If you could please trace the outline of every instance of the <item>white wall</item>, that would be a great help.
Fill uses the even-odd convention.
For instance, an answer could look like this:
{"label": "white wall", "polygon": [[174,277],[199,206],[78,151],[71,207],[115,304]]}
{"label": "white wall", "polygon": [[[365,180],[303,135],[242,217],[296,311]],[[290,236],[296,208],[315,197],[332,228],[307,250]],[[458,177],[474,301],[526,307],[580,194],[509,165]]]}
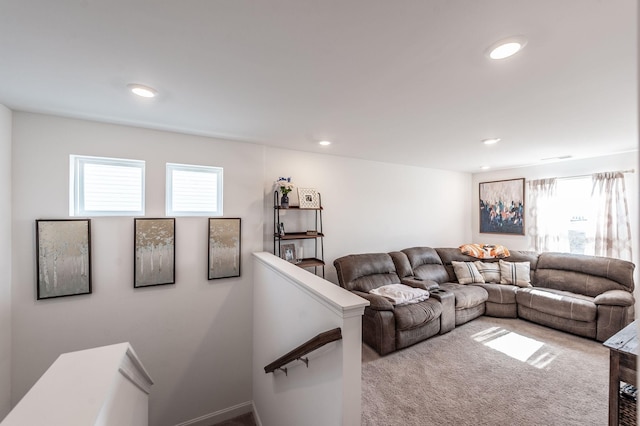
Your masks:
{"label": "white wall", "polygon": [[[255,145],[19,112],[13,112],[13,269],[12,404],[17,402],[61,353],[129,341],[154,380],[150,401],[150,425],[173,425],[251,401],[252,264],[249,254],[262,249],[263,168],[263,148]],[[68,174],[70,154],[93,155],[146,160],[146,217],[164,217],[165,162],[224,166],[224,216],[242,218],[242,277],[207,281],[207,218],[178,218],[176,222],[176,284],[133,289],[133,219],[129,217],[92,218],[92,236],[93,294],[36,301],[35,284],[35,220],[41,218],[68,218]],[[4,184],[0,189],[4,200],[8,189]],[[8,151],[5,140],[0,138],[3,152]],[[0,343],[0,355],[4,356],[6,345]]]}
{"label": "white wall", "polygon": [[[588,159],[557,162],[544,165],[473,174],[473,185],[474,209],[472,213],[473,233],[473,243],[503,244],[509,248],[521,250],[532,250],[529,235],[521,236],[479,234],[479,212],[477,207],[479,198],[479,182],[519,178],[523,178],[527,180],[556,177],[566,177],[590,174],[599,172],[629,170],[634,169],[635,173],[625,174],[625,180],[629,211],[631,217],[633,261],[636,265],[640,265],[640,247],[638,238],[640,221],[638,201],[639,189],[639,165],[637,152],[628,153]],[[640,269],[636,267],[636,298],[640,298],[639,279]]]}
{"label": "white wall", "polygon": [[11,154],[12,112],[0,104],[0,204],[3,212],[0,221],[0,420],[4,419],[10,408],[11,389],[10,385],[11,363],[11,261],[12,256],[11,247],[11,175],[12,171]]}
{"label": "white wall", "polygon": [[[456,247],[471,240],[471,225],[468,212],[476,205],[472,201],[471,174],[413,167],[320,154],[316,154],[271,148],[267,148],[265,164],[265,219],[264,250],[273,252],[273,227],[272,223],[274,182],[279,176],[290,177],[298,187],[318,189],[322,196],[324,225],[326,276],[332,282],[337,282],[333,260],[346,254],[372,252],[387,252],[415,246],[446,247]],[[284,212],[285,232],[288,224],[293,223],[293,228],[304,231],[307,224],[296,221],[301,212]],[[293,191],[288,197],[297,204],[297,192]],[[305,257],[310,252],[308,240],[305,244]]]}
{"label": "white wall", "polygon": [[[253,398],[259,421],[266,426],[273,425],[286,425],[325,426],[330,425],[359,426],[361,422],[361,317],[365,307],[369,302],[353,294],[268,253],[255,253],[254,282]],[[279,370],[265,375],[265,367],[317,335],[335,328],[341,328],[342,340],[330,343],[304,356],[308,361],[308,367],[301,361],[294,361],[286,365],[287,374]]]}

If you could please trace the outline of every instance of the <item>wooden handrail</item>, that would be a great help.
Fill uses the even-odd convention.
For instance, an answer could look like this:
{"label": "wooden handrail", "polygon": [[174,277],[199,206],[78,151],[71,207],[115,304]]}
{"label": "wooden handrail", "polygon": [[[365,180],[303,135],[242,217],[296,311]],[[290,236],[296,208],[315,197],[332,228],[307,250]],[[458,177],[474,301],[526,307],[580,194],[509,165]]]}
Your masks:
{"label": "wooden handrail", "polygon": [[[295,360],[300,359],[305,355],[329,343],[342,339],[341,328],[336,328],[331,330],[321,333],[288,353],[284,355],[265,367],[264,368],[266,374],[271,373],[278,369],[282,369],[283,366]],[[303,360],[308,365],[308,360]],[[286,369],[282,370],[286,373]]]}

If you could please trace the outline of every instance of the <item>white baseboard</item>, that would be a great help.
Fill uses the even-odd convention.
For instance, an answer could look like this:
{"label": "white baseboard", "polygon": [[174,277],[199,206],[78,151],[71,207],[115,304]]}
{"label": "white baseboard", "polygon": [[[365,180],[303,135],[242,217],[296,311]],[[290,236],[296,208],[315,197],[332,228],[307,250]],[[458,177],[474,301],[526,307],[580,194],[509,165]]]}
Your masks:
{"label": "white baseboard", "polygon": [[254,412],[254,416],[256,420],[257,425],[261,426],[261,424],[255,413],[254,406],[252,401],[248,401],[231,407],[208,414],[199,417],[188,421],[177,424],[176,426],[210,426],[233,418],[247,413]]}
{"label": "white baseboard", "polygon": [[256,423],[257,426],[262,426],[262,424],[256,407],[254,403],[252,401],[253,413],[254,419]]}

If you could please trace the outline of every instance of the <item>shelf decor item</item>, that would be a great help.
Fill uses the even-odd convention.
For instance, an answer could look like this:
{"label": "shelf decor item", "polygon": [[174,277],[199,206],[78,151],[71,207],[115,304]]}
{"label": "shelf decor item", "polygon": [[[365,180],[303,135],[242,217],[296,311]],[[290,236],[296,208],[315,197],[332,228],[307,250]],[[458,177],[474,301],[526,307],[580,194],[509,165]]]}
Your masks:
{"label": "shelf decor item", "polygon": [[296,254],[296,249],[295,244],[283,244],[281,247],[281,258],[287,261],[292,263],[296,263],[297,259]]}
{"label": "shelf decor item", "polygon": [[43,299],[86,294],[91,294],[91,253],[90,230],[90,219],[64,219],[60,220],[36,220],[37,282],[37,300]]}
{"label": "shelf decor item", "polygon": [[525,178],[519,178],[517,179],[505,180],[479,183],[480,227],[480,233],[492,233],[501,234],[524,235],[524,196]]}
{"label": "shelf decor item", "polygon": [[168,284],[175,284],[175,218],[134,218],[134,288]]}
{"label": "shelf decor item", "polygon": [[288,194],[292,191],[295,186],[291,181],[291,177],[279,177],[277,181],[275,181],[275,185],[277,186],[280,191],[282,195],[280,202],[280,208],[289,208],[289,199]]}
{"label": "shelf decor item", "polygon": [[[323,219],[323,208],[321,204],[321,194],[312,189],[309,195],[313,198],[307,202],[313,203],[315,197],[318,201],[317,207],[291,206],[285,216],[281,206],[279,192],[274,190],[273,199],[273,254],[293,263],[302,269],[312,269],[315,274],[325,275]],[[302,223],[306,224],[305,228],[299,229]],[[285,225],[288,229],[284,232]]]}
{"label": "shelf decor item", "polygon": [[319,198],[318,193],[315,189],[309,188],[298,188],[299,204],[299,208],[304,209],[316,209],[320,207],[320,202]]}
{"label": "shelf decor item", "polygon": [[240,277],[241,255],[241,218],[209,218],[208,270],[208,280],[223,278]]}

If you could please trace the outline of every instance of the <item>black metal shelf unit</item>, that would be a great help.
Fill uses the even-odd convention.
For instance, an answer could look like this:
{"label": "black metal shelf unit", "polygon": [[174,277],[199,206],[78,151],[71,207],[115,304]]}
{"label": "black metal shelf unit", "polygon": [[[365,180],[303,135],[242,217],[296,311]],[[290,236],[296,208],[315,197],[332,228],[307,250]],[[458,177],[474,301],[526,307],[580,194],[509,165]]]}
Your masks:
{"label": "black metal shelf unit", "polygon": [[[325,275],[324,246],[323,241],[324,237],[322,219],[322,213],[323,211],[320,193],[318,193],[319,207],[315,208],[301,208],[297,206],[290,206],[284,209],[279,202],[278,191],[274,191],[274,217],[273,224],[274,254],[287,260],[302,268],[314,268],[314,272],[317,276],[320,269],[323,279]],[[281,212],[285,210],[295,212],[315,213],[315,225],[314,229],[304,231],[288,232],[281,232]],[[314,248],[312,257],[308,257],[289,259],[282,255],[282,241],[307,240],[314,239]]]}

